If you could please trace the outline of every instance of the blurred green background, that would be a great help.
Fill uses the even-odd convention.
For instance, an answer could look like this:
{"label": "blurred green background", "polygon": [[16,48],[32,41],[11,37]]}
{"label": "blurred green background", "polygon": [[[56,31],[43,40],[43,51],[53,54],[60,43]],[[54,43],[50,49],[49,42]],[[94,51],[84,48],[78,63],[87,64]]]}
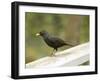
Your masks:
{"label": "blurred green background", "polygon": [[[89,16],[87,15],[82,15],[66,14],[56,14],[44,13],[40,13],[26,12],[25,15],[25,63],[29,63],[30,62],[38,59],[42,57],[50,55],[53,49],[46,44],[41,37],[37,37],[36,34],[37,33],[43,30],[45,30],[51,34],[52,35],[60,38],[63,39],[63,40],[68,42],[69,44],[76,45],[89,41]],[[68,46],[65,46],[61,48],[60,47],[59,51],[69,48]]]}

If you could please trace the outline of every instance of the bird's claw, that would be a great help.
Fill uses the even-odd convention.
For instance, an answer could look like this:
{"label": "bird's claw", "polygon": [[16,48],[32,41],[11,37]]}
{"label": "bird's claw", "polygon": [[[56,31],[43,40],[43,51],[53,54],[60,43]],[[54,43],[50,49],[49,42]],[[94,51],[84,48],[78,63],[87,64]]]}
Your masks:
{"label": "bird's claw", "polygon": [[56,56],[55,54],[52,54],[50,55],[51,57]]}

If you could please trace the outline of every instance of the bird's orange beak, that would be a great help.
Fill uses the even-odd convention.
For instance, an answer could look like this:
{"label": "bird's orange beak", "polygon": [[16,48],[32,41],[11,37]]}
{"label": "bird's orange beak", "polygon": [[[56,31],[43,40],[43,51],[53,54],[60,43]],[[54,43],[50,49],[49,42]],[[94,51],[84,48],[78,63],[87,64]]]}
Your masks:
{"label": "bird's orange beak", "polygon": [[38,34],[37,32],[36,36],[40,36],[39,32]]}

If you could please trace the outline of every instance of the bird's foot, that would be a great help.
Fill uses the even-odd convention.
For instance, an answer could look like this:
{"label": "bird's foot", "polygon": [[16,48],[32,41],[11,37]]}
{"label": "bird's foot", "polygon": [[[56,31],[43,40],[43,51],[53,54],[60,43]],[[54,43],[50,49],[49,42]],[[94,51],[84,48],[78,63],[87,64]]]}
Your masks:
{"label": "bird's foot", "polygon": [[55,54],[52,54],[50,55],[51,57],[56,56]]}

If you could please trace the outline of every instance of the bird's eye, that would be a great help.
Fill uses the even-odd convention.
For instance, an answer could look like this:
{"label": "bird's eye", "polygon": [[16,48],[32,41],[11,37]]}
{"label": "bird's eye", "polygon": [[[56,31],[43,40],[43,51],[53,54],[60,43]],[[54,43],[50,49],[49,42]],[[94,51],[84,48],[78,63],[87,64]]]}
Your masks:
{"label": "bird's eye", "polygon": [[45,32],[40,32],[41,35],[45,34],[43,33]]}

